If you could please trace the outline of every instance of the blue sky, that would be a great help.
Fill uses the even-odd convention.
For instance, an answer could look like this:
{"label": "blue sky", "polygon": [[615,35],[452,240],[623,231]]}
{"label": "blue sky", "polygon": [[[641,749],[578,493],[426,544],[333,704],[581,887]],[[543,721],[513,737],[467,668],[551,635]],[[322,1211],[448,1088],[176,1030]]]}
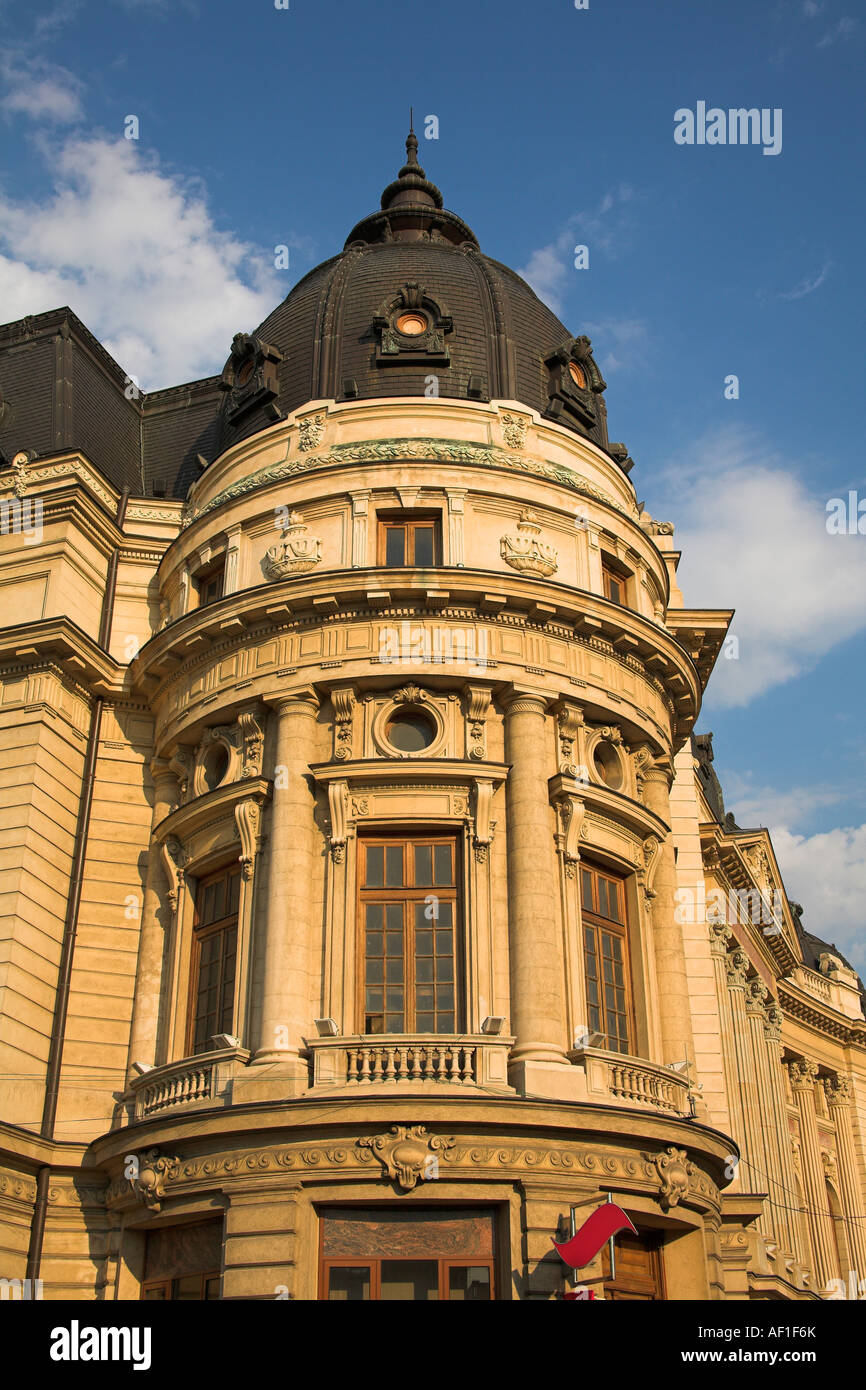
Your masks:
{"label": "blue sky", "polygon": [[[863,458],[863,79],[866,18],[852,0],[742,0],[710,6],[689,0],[591,0],[583,11],[570,0],[352,3],[348,0],[249,0],[242,6],[222,0],[68,0],[64,4],[0,2],[0,322],[68,302],[132,375],[152,390],[221,369],[234,331],[251,329],[312,265],[337,251],[401,164],[409,105],[415,107],[421,162],[488,253],[522,271],[574,332],[589,332],[606,376],[611,436],[625,441],[637,463],[632,478],[653,515],[676,523],[687,603],[737,608],[738,661],[720,661],[700,725],[715,732],[716,766],[741,823],[770,825],[790,893],[806,904],[805,922],[866,964],[866,747],[862,715],[866,640],[866,536],[827,536],[825,502],[852,489],[866,497]],[[681,146],[674,143],[674,112],[706,106],[782,109],[782,152],[765,156],[760,146]],[[290,246],[290,270],[274,269],[274,246]],[[589,269],[573,268],[573,246],[589,246]],[[423,139],[425,115],[439,117],[439,140]],[[139,140],[122,139],[128,115],[139,118]],[[739,377],[739,399],[724,399],[728,375]]]}

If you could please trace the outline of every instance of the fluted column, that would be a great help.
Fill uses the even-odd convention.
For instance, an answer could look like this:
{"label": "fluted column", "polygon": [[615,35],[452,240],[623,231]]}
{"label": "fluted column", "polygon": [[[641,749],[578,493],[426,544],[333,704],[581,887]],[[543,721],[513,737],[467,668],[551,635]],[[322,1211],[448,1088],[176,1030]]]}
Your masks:
{"label": "fluted column", "polygon": [[[742,1109],[737,1077],[736,1058],[733,1039],[733,1023],[729,996],[726,963],[727,954],[732,937],[731,929],[724,923],[711,922],[709,926],[710,946],[720,1021],[720,1035],[724,1081],[728,1107],[730,1133],[740,1144],[743,1132]],[[744,1186],[738,1171],[734,1178],[734,1186]]]}
{"label": "fluted column", "polygon": [[[653,884],[654,893],[651,912],[653,947],[661,1017],[660,1025],[663,1054],[661,1060],[666,1064],[687,1060],[694,1063],[695,1056],[686,962],[682,929],[676,918],[677,876],[671,835],[667,834],[661,839]],[[669,792],[671,783],[669,764],[662,762],[651,765],[645,772],[644,791],[645,804],[669,827],[671,823]]]}
{"label": "fluted column", "polygon": [[131,1070],[134,1061],[154,1065],[156,1059],[165,939],[165,923],[159,919],[161,911],[168,915],[174,911],[174,905],[169,903],[161,857],[152,838],[152,832],[178,804],[178,780],[165,761],[156,758],[151,764],[154,789],[150,847],[142,907],[138,957],[128,1060],[130,1080],[136,1074]]}
{"label": "fluted column", "polygon": [[791,1208],[795,1204],[796,1182],[791,1151],[788,1121],[787,1099],[781,1060],[781,1034],[783,1015],[777,1003],[771,1001],[764,1010],[764,1043],[767,1059],[767,1069],[772,1095],[772,1110],[774,1122],[772,1128],[781,1190],[776,1195],[776,1199],[781,1205],[778,1209],[782,1245],[785,1252],[796,1258],[798,1254],[798,1234],[795,1215]]}
{"label": "fluted column", "polygon": [[511,1027],[516,1039],[512,1055],[513,1063],[568,1063],[564,968],[562,938],[556,914],[557,874],[554,851],[554,828],[548,796],[549,733],[546,723],[546,698],[532,693],[515,693],[507,698],[505,726],[506,759],[511,765],[506,786],[508,905],[511,995]]}
{"label": "fluted column", "polygon": [[799,1114],[804,1186],[808,1212],[807,1216],[812,1246],[812,1264],[819,1292],[826,1288],[829,1279],[836,1277],[836,1262],[820,1148],[814,1101],[814,1086],[818,1071],[816,1063],[803,1059],[789,1064],[791,1082]]}
{"label": "fluted column", "polygon": [[835,1125],[837,1144],[838,1174],[844,1211],[850,1266],[856,1270],[860,1280],[866,1278],[866,1234],[863,1221],[855,1218],[862,1215],[864,1204],[859,1183],[851,1122],[851,1086],[847,1077],[838,1076],[825,1079],[825,1092],[831,1117]]}
{"label": "fluted column", "polygon": [[[768,1189],[764,1174],[759,1112],[745,1000],[749,958],[741,949],[734,949],[725,959],[732,1019],[732,1031],[736,1062],[737,1085],[740,1093],[740,1110],[743,1128],[737,1137],[740,1142],[742,1155],[740,1176],[742,1190],[758,1194]],[[758,1230],[766,1234],[768,1230],[767,1218],[763,1209],[755,1224]]]}
{"label": "fluted column", "polygon": [[262,1002],[256,1063],[284,1063],[282,1070],[305,1082],[308,1068],[300,1055],[304,1036],[311,1031],[312,892],[314,879],[315,843],[314,796],[309,783],[309,766],[315,749],[315,723],[320,700],[311,688],[307,688],[271,702],[277,721],[274,782],[271,812],[269,881],[263,967]]}
{"label": "fluted column", "polygon": [[768,997],[768,990],[760,979],[754,978],[747,981],[745,996],[755,1097],[757,1102],[756,1127],[760,1147],[754,1158],[762,1170],[762,1174],[756,1174],[753,1185],[767,1192],[769,1199],[762,1216],[765,1229],[781,1249],[793,1254],[793,1247],[788,1245],[785,1224],[781,1217],[781,1205],[790,1199],[782,1190],[777,1137],[778,1126],[783,1125],[787,1137],[787,1124],[784,1112],[777,1113],[765,1039],[765,1003]]}

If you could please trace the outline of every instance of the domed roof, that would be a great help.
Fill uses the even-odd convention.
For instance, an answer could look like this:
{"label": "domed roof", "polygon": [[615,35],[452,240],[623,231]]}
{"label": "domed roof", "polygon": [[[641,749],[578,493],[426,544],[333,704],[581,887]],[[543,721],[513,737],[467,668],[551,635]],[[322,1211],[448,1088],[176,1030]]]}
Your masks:
{"label": "domed roof", "polygon": [[[514,399],[608,448],[602,380],[587,337],[574,337],[517,273],[482,253],[474,233],[459,217],[443,208],[442,195],[417,162],[417,136],[409,131],[406,163],[382,195],[381,206],[352,229],[341,254],[311,270],[251,335],[238,335],[222,379],[225,387],[224,444],[250,434],[314,399],[359,400],[417,395],[467,400]],[[254,375],[260,389],[250,391]]]}

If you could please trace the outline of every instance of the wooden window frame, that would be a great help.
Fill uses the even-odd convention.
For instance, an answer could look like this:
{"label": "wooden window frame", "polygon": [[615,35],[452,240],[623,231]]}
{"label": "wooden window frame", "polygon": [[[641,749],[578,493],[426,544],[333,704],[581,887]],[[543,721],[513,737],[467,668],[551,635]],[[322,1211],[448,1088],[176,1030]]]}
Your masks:
{"label": "wooden window frame", "polygon": [[[225,596],[225,578],[226,562],[225,557],[222,557],[197,573],[194,577],[198,608],[203,608],[219,601]],[[218,594],[210,598],[205,598],[204,594],[207,587],[218,577],[220,581],[220,589]]]}
{"label": "wooden window frame", "polygon": [[[633,579],[633,572],[606,552],[602,552],[602,585],[604,597],[611,602],[617,603],[619,607],[631,608],[631,586]],[[609,591],[609,581],[614,581],[620,586],[622,593],[622,599],[614,598]]]}
{"label": "wooden window frame", "polygon": [[[407,511],[381,511],[377,513],[377,565],[384,568],[421,568],[440,567],[442,563],[442,520],[440,512]],[[406,558],[402,566],[387,565],[387,539],[388,531],[404,526],[407,531],[407,549],[411,549],[412,559]],[[414,558],[414,530],[420,527],[431,527],[433,534],[433,557],[432,566],[418,566]]]}
{"label": "wooden window frame", "polygon": [[[415,996],[417,981],[408,979],[409,967],[414,964],[414,913],[406,910],[410,904],[433,894],[452,904],[452,919],[454,1010],[454,1028],[452,1032],[422,1034],[431,1038],[453,1036],[461,1033],[466,1009],[466,993],[464,981],[464,950],[462,924],[462,886],[459,836],[455,833],[442,833],[441,828],[425,834],[423,830],[409,829],[362,835],[358,839],[358,869],[356,875],[356,930],[357,934],[356,1015],[358,1035],[371,1038],[383,1038],[400,1034],[367,1033],[366,984],[366,902],[404,902],[403,930],[404,934],[404,1035],[417,1032],[414,1023],[418,1012]],[[395,888],[366,886],[366,852],[369,845],[403,846],[404,879],[408,862],[407,847],[419,844],[432,845],[446,843],[452,848],[452,885],[405,885]],[[383,1007],[383,1016],[389,1011]]]}
{"label": "wooden window frame", "polygon": [[160,1288],[168,1290],[166,1299],[158,1301],[180,1301],[172,1297],[175,1285],[182,1279],[197,1277],[201,1280],[201,1296],[199,1300],[182,1300],[186,1301],[216,1301],[205,1299],[207,1283],[211,1280],[219,1281],[221,1276],[219,1270],[211,1270],[202,1272],[192,1271],[187,1274],[161,1279],[144,1281],[141,1286],[140,1299],[146,1302],[148,1293]]}
{"label": "wooden window frame", "polygon": [[[232,983],[232,1026],[236,1009],[235,993],[238,971],[238,946],[240,934],[240,865],[228,864],[201,877],[196,888],[192,932],[186,1028],[186,1056],[200,1055],[194,1050],[197,1022],[198,985],[202,942],[213,935],[235,930],[235,974]],[[204,926],[200,927],[200,916],[204,892],[209,885],[223,878],[228,882],[235,876],[238,880],[238,906],[236,910]],[[220,995],[225,990],[224,982],[220,977]],[[227,1031],[217,1027],[216,1032]],[[221,961],[220,972],[221,977],[223,966]],[[201,1051],[209,1050],[204,1046]]]}
{"label": "wooden window frame", "polygon": [[[385,1256],[369,1256],[321,1257],[320,1264],[319,1301],[328,1301],[330,1271],[335,1268],[367,1268],[370,1272],[370,1299],[365,1301],[381,1301],[381,1281],[382,1265],[388,1262],[401,1263],[401,1257]],[[407,1260],[406,1263],[436,1263],[438,1275],[438,1299],[425,1301],[449,1302],[449,1276],[452,1268],[484,1268],[488,1270],[490,1282],[490,1302],[496,1301],[495,1260],[491,1257],[474,1259],[431,1256],[429,1260]]]}
{"label": "wooden window frame", "polygon": [[[581,958],[586,992],[587,1026],[592,1031],[588,990],[587,951],[585,933],[590,928],[595,935],[595,958],[601,971],[603,957],[600,933],[605,932],[620,939],[622,946],[625,1001],[626,1039],[626,1050],[611,1045],[615,1040],[608,1029],[608,1011],[603,992],[604,981],[602,974],[598,976],[601,987],[599,1008],[601,1028],[595,1029],[604,1039],[603,1050],[614,1051],[624,1055],[633,1055],[636,1044],[636,1022],[631,964],[629,921],[625,879],[591,862],[582,861],[579,867],[580,876],[581,930]],[[599,878],[615,886],[621,920],[617,921],[606,916],[600,911],[598,888]],[[587,907],[584,901],[584,872],[592,876],[592,907]]]}

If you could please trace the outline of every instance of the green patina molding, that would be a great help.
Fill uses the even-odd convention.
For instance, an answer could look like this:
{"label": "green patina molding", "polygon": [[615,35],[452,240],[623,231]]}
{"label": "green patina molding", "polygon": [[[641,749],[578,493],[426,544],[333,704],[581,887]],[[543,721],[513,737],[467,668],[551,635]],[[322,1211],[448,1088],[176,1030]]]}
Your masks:
{"label": "green patina molding", "polygon": [[398,462],[410,459],[427,459],[438,462],[503,469],[546,478],[568,488],[578,494],[601,502],[628,516],[635,515],[580,475],[565,467],[552,464],[536,457],[510,453],[492,446],[434,438],[397,438],[335,445],[324,453],[284,460],[254,473],[223,490],[203,507],[186,512],[181,525],[185,528],[227,502],[275,482],[298,475],[340,465],[369,462]]}

